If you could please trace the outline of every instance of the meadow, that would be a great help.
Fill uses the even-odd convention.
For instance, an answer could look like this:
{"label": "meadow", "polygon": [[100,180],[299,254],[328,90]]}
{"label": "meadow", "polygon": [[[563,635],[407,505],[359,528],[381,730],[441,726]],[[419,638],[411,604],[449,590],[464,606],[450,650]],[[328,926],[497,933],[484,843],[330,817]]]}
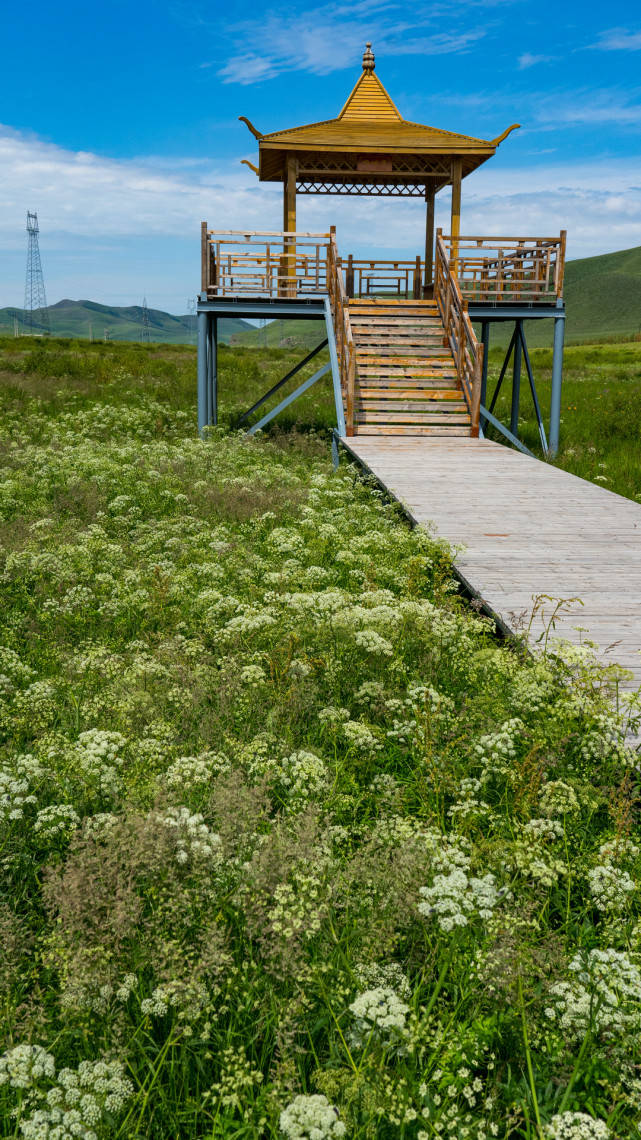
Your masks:
{"label": "meadow", "polygon": [[[329,388],[316,387],[272,433],[247,441],[234,429],[239,413],[284,370],[278,350],[221,350],[222,425],[201,442],[195,432],[195,355],[187,348],[0,340],[0,576],[0,845],[4,886],[0,907],[0,1135],[31,1140],[245,1140],[262,1137],[284,1140],[489,1140],[604,1140],[637,1136],[641,1114],[641,952],[638,758],[626,743],[626,728],[640,721],[639,699],[620,692],[616,669],[596,666],[589,650],[548,642],[537,656],[498,639],[491,622],[460,598],[448,548],[423,529],[410,530],[400,511],[344,462],[333,472],[327,434],[332,415]],[[616,460],[602,426],[633,418],[635,361],[618,362],[606,389],[607,358],[576,360],[576,417],[565,414],[563,464],[590,465],[594,445],[613,490],[641,492],[638,465]],[[577,393],[600,388],[603,415],[591,432]]]}
{"label": "meadow", "polygon": [[[639,448],[639,425],[641,421],[641,340],[625,342],[565,347],[560,451],[555,463],[562,468],[629,498],[641,499],[641,452]],[[521,382],[520,438],[538,456],[542,455],[538,431],[524,364]],[[538,348],[531,351],[532,365],[544,418],[549,414],[552,358],[551,349]],[[492,350],[489,357],[488,400],[495,389],[504,355],[500,350]],[[511,373],[507,375],[497,405],[498,417],[509,425]],[[499,439],[498,433],[489,428],[487,437]]]}

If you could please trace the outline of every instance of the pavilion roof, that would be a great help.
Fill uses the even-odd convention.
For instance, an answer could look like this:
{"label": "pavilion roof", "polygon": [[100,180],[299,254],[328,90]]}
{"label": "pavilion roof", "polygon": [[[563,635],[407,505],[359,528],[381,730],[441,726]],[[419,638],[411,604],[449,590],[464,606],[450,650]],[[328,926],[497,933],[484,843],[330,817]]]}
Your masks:
{"label": "pavilion roof", "polygon": [[287,154],[298,152],[345,155],[400,155],[454,157],[462,157],[464,176],[494,154],[498,145],[510,130],[493,140],[487,140],[414,122],[404,119],[374,71],[374,57],[368,44],[363,59],[363,70],[337,118],[264,134],[260,134],[245,118],[247,124],[259,141],[260,179],[277,180],[282,176],[282,165]]}
{"label": "pavilion roof", "polygon": [[425,150],[455,152],[484,149],[494,152],[496,144],[472,137],[405,120],[401,115],[381,82],[373,71],[363,71],[337,118],[265,134],[260,141],[262,146],[276,146],[294,149],[306,148],[369,151],[373,149],[410,152]]}

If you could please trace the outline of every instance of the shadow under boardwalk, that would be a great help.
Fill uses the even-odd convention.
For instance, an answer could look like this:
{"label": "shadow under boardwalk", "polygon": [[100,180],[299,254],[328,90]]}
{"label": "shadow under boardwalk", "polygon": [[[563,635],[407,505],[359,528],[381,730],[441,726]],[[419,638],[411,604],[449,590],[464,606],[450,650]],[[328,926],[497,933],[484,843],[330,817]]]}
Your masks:
{"label": "shadow under boardwalk", "polygon": [[[437,535],[466,549],[455,557],[456,568],[504,625],[516,632],[528,622],[535,598],[544,594],[556,599],[579,598],[568,613],[559,616],[554,634],[575,643],[588,639],[598,643],[601,660],[631,670],[635,688],[641,684],[641,505],[543,462],[491,441],[466,438],[358,437],[341,440],[349,454],[366,467],[404,505],[417,524],[433,524]],[[553,608],[549,603],[531,627],[531,641],[538,639]]]}

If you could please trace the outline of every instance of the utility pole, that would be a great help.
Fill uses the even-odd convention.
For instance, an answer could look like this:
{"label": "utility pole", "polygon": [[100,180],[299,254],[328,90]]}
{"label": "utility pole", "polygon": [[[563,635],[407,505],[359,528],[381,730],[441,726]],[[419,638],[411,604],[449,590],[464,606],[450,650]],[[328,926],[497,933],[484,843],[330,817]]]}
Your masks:
{"label": "utility pole", "polygon": [[39,227],[37,213],[28,212],[27,217],[28,249],[25,288],[24,313],[24,322],[27,333],[41,335],[50,333],[50,323],[46,297],[43,273],[39,248]]}

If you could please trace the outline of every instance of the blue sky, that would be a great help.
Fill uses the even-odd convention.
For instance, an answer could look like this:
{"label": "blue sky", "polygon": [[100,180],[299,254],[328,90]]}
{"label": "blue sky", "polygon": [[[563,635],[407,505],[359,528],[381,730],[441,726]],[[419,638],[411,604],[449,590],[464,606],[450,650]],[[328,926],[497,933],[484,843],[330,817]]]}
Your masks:
{"label": "blue sky", "polygon": [[[522,124],[488,163],[463,183],[463,232],[552,234],[567,227],[570,257],[641,245],[641,8],[637,2],[486,0],[408,4],[392,0],[251,5],[190,0],[82,5],[74,1],[63,6],[39,3],[3,13],[3,65],[0,87],[0,305],[22,303],[26,238],[26,208],[39,211],[43,263],[49,300],[85,297],[111,304],[139,303],[144,294],[150,305],[181,313],[199,286],[198,234],[201,217],[223,228],[280,228],[279,188],[259,183],[240,159],[255,159],[256,145],[237,115],[246,114],[263,132],[335,116],[358,76],[364,42],[373,41],[378,74],[405,118],[492,139],[514,120]],[[299,199],[299,227],[323,231],[334,221],[343,252],[419,253],[424,219],[419,202],[305,197]],[[440,217],[446,222],[447,192],[440,198]]]}

